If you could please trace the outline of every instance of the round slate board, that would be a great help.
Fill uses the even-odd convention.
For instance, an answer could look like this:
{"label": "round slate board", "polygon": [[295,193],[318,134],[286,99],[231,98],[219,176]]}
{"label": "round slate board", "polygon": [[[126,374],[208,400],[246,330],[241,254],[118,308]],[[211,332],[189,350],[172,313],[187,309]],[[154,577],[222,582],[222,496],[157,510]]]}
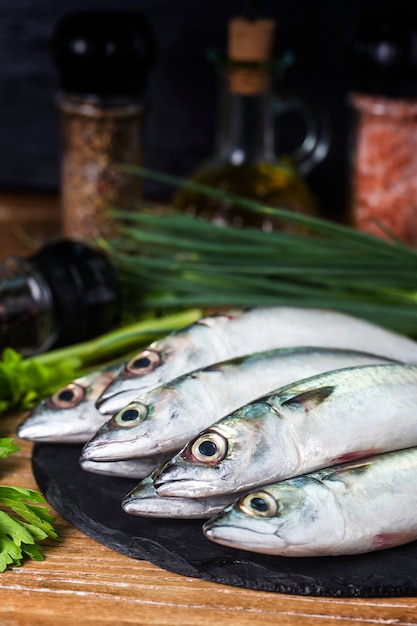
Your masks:
{"label": "round slate board", "polygon": [[207,540],[201,530],[202,520],[166,520],[129,515],[122,510],[120,503],[123,497],[137,484],[136,480],[103,476],[83,471],[78,463],[82,446],[42,444],[35,446],[33,456],[33,470],[40,489],[51,506],[71,524],[95,540],[129,557],[146,560],[169,571],[214,582],[251,589],[314,596],[367,597],[412,596],[417,595],[417,541],[398,548],[361,555],[345,557],[288,558],[263,555],[223,547]]}

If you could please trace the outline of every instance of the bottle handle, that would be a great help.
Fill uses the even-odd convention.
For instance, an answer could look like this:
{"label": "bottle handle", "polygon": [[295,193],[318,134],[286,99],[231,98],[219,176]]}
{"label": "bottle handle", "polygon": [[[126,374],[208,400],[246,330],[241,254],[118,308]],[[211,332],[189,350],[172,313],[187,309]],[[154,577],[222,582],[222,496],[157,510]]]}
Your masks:
{"label": "bottle handle", "polygon": [[278,117],[287,113],[297,113],[302,119],[306,128],[304,138],[300,145],[291,152],[291,156],[296,164],[301,174],[307,174],[322,161],[323,161],[329,152],[331,136],[328,117],[323,113],[318,113],[311,108],[307,103],[300,98],[295,96],[279,97],[274,100],[274,113]]}

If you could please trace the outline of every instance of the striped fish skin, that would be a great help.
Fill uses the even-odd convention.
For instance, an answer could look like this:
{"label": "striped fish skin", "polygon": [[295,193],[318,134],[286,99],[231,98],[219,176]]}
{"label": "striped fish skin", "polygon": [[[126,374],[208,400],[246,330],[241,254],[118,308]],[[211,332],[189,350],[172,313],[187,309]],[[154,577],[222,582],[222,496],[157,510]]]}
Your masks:
{"label": "striped fish skin", "polygon": [[85,443],[92,437],[105,420],[95,406],[96,399],[114,379],[121,369],[122,365],[118,363],[113,365],[93,371],[76,379],[39,403],[17,429],[17,435],[21,438],[35,442],[66,443]]}
{"label": "striped fish skin", "polygon": [[187,327],[151,344],[148,348],[131,359],[121,373],[98,399],[97,406],[103,414],[112,415],[119,411],[136,397],[184,374],[219,362],[251,353],[278,348],[314,345],[355,350],[378,354],[407,363],[417,363],[417,342],[363,320],[337,311],[310,308],[277,306],[273,307],[259,307],[206,317]]}
{"label": "striped fish skin", "polygon": [[116,477],[134,479],[143,479],[151,474],[158,467],[169,459],[171,455],[156,455],[156,456],[118,461],[106,462],[99,462],[80,460],[80,465],[83,470],[97,474]]}
{"label": "striped fish skin", "polygon": [[168,452],[174,453],[205,428],[245,404],[285,384],[307,376],[351,365],[389,362],[386,358],[348,350],[307,347],[283,348],[255,354],[210,366],[179,378],[149,392],[127,406],[104,425],[88,443],[83,450],[83,458],[96,461],[118,460]]}
{"label": "striped fish skin", "polygon": [[204,525],[203,530],[207,538],[217,543],[236,548],[278,556],[299,557],[334,556],[357,554],[385,549],[417,540],[417,487],[415,479],[417,471],[417,447],[366,458],[359,462],[345,464],[259,488],[242,497]]}
{"label": "striped fish skin", "polygon": [[247,490],[325,467],[378,453],[405,448],[417,445],[417,366],[401,364],[385,364],[347,368],[315,376],[282,388],[275,393],[249,404],[217,422],[193,440],[174,456],[155,477],[154,483],[159,495],[172,496],[205,497],[242,490]]}
{"label": "striped fish skin", "polygon": [[130,492],[126,495],[122,501],[122,507],[125,512],[133,515],[149,517],[177,519],[206,519],[220,512],[235,499],[235,495],[231,496],[230,495],[211,498],[182,498],[164,497],[158,496],[153,484],[152,476],[147,476]]}

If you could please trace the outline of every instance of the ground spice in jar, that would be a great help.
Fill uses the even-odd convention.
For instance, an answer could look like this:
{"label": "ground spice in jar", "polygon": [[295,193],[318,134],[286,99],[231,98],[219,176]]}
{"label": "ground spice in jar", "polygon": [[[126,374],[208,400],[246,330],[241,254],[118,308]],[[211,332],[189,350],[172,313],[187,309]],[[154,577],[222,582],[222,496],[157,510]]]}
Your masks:
{"label": "ground spice in jar", "polygon": [[417,100],[402,100],[356,93],[351,96],[351,103],[356,114],[355,133],[355,143],[353,152],[351,190],[351,214],[354,226],[361,230],[386,238],[394,236],[410,246],[417,246]]}
{"label": "ground spice in jar", "polygon": [[141,188],[138,176],[123,171],[121,165],[141,165],[142,126],[144,102],[143,96],[150,71],[155,59],[156,50],[154,34],[143,14],[137,11],[99,10],[78,11],[65,15],[56,27],[51,46],[53,58],[58,71],[59,87],[58,105],[61,113],[63,140],[62,152],[61,195],[63,236],[80,240],[112,236],[112,227],[108,210],[115,207],[124,210],[132,208],[140,196]]}
{"label": "ground spice in jar", "polygon": [[62,115],[63,139],[61,202],[63,230],[64,235],[76,239],[89,239],[101,236],[108,237],[112,232],[112,225],[108,217],[109,206],[128,209],[141,194],[141,186],[138,176],[125,172],[120,168],[120,164],[141,164],[141,127],[142,107],[138,104],[114,105],[108,107],[74,98],[61,96],[59,104]]}

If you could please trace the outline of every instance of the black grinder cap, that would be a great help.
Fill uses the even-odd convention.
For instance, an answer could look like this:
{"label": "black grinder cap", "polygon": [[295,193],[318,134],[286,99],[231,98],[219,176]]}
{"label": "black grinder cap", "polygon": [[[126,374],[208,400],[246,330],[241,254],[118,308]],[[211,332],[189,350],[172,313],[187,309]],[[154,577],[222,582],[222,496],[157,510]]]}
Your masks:
{"label": "black grinder cap", "polygon": [[104,97],[138,97],[143,93],[146,86],[150,70],[156,59],[156,46],[154,32],[141,12],[112,10],[87,10],[70,13],[63,17],[56,27],[51,42],[52,57],[58,70],[60,87],[63,91],[76,94],[93,95]]}
{"label": "black grinder cap", "polygon": [[396,98],[411,98],[417,96],[417,10],[407,9],[392,9],[367,12],[358,24],[350,40],[347,51],[347,64],[351,89],[367,94],[380,95]]}
{"label": "black grinder cap", "polygon": [[85,341],[108,331],[115,327],[121,320],[121,289],[113,266],[104,254],[82,243],[69,240],[60,240],[45,246],[28,260],[37,268],[44,277],[50,288],[53,297],[58,336],[53,348]]}

